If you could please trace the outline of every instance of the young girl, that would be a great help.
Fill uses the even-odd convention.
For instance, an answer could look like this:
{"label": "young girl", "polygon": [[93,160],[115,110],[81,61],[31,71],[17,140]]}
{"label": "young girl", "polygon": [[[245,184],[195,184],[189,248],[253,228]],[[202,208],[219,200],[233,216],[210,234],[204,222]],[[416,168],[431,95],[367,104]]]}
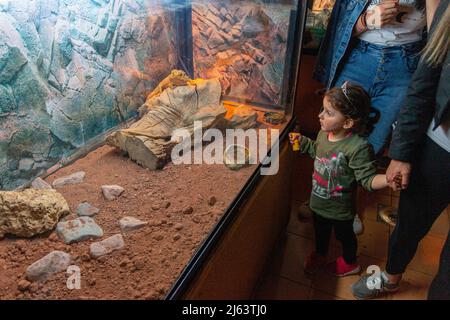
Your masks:
{"label": "young girl", "polygon": [[331,232],[333,227],[337,238],[342,244],[343,254],[336,260],[335,271],[337,276],[344,276],[358,273],[361,268],[357,261],[357,241],[353,228],[353,223],[355,212],[352,204],[357,182],[370,191],[384,188],[388,186],[385,175],[377,174],[372,148],[369,144],[361,135],[365,133],[368,125],[370,102],[370,97],[361,86],[345,82],[341,88],[334,88],[327,91],[323,100],[323,108],[319,116],[321,128],[316,141],[300,136],[300,152],[308,154],[315,159],[310,202],[310,207],[313,212],[313,216],[315,235],[315,249],[305,261],[304,271],[308,273],[314,273],[326,264],[326,260]]}

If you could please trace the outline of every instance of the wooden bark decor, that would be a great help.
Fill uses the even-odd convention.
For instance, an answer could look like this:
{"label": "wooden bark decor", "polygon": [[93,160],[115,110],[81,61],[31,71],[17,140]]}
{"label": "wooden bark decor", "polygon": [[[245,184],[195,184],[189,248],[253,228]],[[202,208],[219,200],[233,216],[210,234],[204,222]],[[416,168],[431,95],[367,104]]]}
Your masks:
{"label": "wooden bark decor", "polygon": [[146,101],[139,110],[141,118],[127,129],[117,131],[107,138],[107,143],[124,151],[139,164],[152,170],[161,169],[170,159],[170,153],[176,142],[170,140],[175,129],[187,129],[193,136],[194,128],[194,121],[202,121],[203,130],[214,126],[226,114],[226,110],[221,100],[221,86],[218,79],[198,79],[192,80],[181,70],[173,70],[148,97]]}

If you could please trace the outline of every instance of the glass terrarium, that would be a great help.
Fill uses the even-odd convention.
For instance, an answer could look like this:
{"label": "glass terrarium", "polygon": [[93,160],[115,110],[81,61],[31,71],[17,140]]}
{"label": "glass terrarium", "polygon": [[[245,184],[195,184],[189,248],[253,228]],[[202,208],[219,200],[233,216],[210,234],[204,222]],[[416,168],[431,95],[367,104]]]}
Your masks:
{"label": "glass terrarium", "polygon": [[307,12],[307,16],[305,28],[305,34],[303,48],[310,51],[312,50],[317,51],[323,38],[324,37],[334,4],[335,4],[335,0],[313,0],[310,7]]}
{"label": "glass terrarium", "polygon": [[[116,298],[163,299],[186,272],[187,267],[204,248],[205,240],[211,238],[250,179],[261,166],[261,162],[275,141],[264,140],[268,148],[256,162],[248,164],[249,150],[248,143],[227,145],[224,137],[219,159],[227,161],[227,150],[243,154],[245,164],[233,166],[216,161],[197,160],[195,151],[191,162],[174,161],[174,149],[187,141],[195,141],[191,147],[209,145],[203,135],[208,128],[224,134],[230,129],[253,130],[259,136],[263,130],[280,130],[280,135],[291,125],[302,34],[306,11],[303,1],[285,0],[223,1],[189,0],[0,0],[0,190],[0,239],[0,280],[0,299]],[[70,288],[66,268],[81,276]],[[13,208],[22,208],[19,216]]]}

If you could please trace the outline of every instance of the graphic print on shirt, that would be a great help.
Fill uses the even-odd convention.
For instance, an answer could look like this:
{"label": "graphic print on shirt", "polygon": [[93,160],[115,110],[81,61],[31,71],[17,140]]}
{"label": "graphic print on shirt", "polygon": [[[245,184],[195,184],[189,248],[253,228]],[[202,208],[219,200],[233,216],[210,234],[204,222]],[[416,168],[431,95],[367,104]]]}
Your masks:
{"label": "graphic print on shirt", "polygon": [[312,182],[312,193],[319,198],[328,199],[335,197],[342,197],[343,186],[339,181],[339,177],[345,173],[345,169],[347,165],[347,162],[343,153],[338,151],[338,154],[332,154],[330,158],[321,157],[323,158],[316,157],[314,164],[314,170]]}

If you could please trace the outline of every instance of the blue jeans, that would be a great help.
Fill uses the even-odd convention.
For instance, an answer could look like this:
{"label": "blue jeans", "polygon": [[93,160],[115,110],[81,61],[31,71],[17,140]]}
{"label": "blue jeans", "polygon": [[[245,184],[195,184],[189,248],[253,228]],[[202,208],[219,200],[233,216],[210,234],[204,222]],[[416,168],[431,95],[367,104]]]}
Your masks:
{"label": "blue jeans", "polygon": [[373,147],[376,154],[382,150],[390,134],[392,125],[395,121],[403,102],[411,78],[417,66],[420,57],[419,53],[423,46],[423,42],[418,42],[401,46],[387,47],[371,44],[365,41],[355,39],[351,45],[351,49],[348,56],[344,57],[345,61],[341,70],[338,71],[338,75],[334,86],[340,86],[346,81],[359,84],[368,92],[371,98],[371,106],[380,112],[380,119],[375,125],[374,130],[369,134],[368,141]]}

